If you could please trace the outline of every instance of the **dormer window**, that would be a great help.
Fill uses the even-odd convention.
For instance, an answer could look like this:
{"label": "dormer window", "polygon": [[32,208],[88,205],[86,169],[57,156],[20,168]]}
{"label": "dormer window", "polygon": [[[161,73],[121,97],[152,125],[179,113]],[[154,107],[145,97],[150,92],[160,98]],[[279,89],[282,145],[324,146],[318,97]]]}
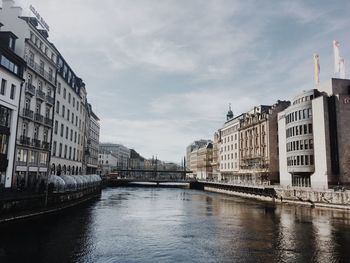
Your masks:
{"label": "dormer window", "polygon": [[14,51],[15,47],[15,39],[11,37],[9,37],[9,48]]}

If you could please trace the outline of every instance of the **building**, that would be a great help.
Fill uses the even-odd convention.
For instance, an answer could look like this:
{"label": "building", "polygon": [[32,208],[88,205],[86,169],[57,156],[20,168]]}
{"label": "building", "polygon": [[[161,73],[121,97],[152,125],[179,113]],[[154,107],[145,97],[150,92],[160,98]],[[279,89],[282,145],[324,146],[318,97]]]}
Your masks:
{"label": "building", "polygon": [[209,144],[207,143],[212,141],[210,140],[206,140],[203,139],[195,141],[186,147],[186,169],[189,170],[190,170],[191,165],[190,162],[190,157],[191,153],[193,150],[206,145]]}
{"label": "building", "polygon": [[18,186],[18,181],[23,186],[33,189],[37,188],[39,183],[47,178],[49,169],[50,147],[52,139],[53,116],[54,100],[56,85],[57,57],[58,53],[48,39],[48,31],[40,28],[37,18],[22,16],[22,8],[14,6],[14,1],[10,0],[3,0],[2,8],[0,11],[0,16],[4,26],[3,31],[12,31],[18,38],[16,42],[15,52],[27,62],[27,67],[24,74],[25,86],[21,91],[16,146],[16,161],[14,170],[13,187]]}
{"label": "building", "polygon": [[106,175],[110,173],[117,167],[118,163],[118,159],[116,155],[110,152],[102,152],[104,153],[99,153],[99,157],[98,161],[99,165],[98,166],[101,173],[101,175]]}
{"label": "building", "polygon": [[277,114],[285,109],[290,105],[290,101],[279,101],[272,106],[268,106],[262,105],[255,107],[250,111],[244,114],[240,120],[239,136],[240,146],[239,144],[240,158],[240,174],[238,179],[240,183],[255,184],[262,184],[279,183],[279,168],[278,145],[278,129]]}
{"label": "building", "polygon": [[130,149],[121,144],[105,143],[100,143],[99,147],[99,151],[100,153],[109,152],[113,153],[117,158],[118,160],[118,164],[116,165],[120,168],[125,169],[129,167],[130,151]]}
{"label": "building", "polygon": [[221,146],[220,148],[221,142],[221,134],[220,130],[214,133],[213,148],[213,156],[211,165],[212,167],[212,177],[214,181],[221,181],[220,166],[220,152]]}
{"label": "building", "polygon": [[350,185],[350,80],[333,78],[328,82],[318,86],[317,89],[303,92],[294,98],[292,105],[278,115],[280,164],[280,171],[281,185],[286,186],[312,187],[315,188],[328,188],[335,185]]}
{"label": "building", "polygon": [[199,180],[213,180],[212,168],[213,156],[213,144],[210,140],[206,145],[201,146],[197,146],[191,151],[190,158],[190,169],[192,173],[193,178],[195,178]]}
{"label": "building", "polygon": [[239,131],[242,115],[234,117],[233,113],[230,107],[226,117],[226,121],[223,127],[219,130],[220,136],[219,146],[220,148],[219,154],[220,170],[220,176],[222,181],[236,182],[240,181],[238,176],[240,169],[239,162],[240,158],[239,151]]}
{"label": "building", "polygon": [[51,151],[51,174],[60,175],[79,175],[83,174],[83,165],[84,143],[85,121],[86,118],[84,109],[86,97],[85,86],[83,82],[73,71],[60,53],[58,54],[58,63],[59,69],[57,75],[57,86],[55,99],[54,126],[53,139]]}
{"label": "building", "polygon": [[85,153],[86,167],[86,174],[96,174],[97,172],[98,165],[99,149],[99,142],[100,128],[99,119],[95,113],[93,112],[91,104],[87,104],[87,110],[88,114],[87,115],[88,117],[86,121],[88,124],[86,129],[87,137],[87,141]]}
{"label": "building", "polygon": [[[13,170],[15,155],[16,137],[19,106],[20,98],[23,82],[24,84],[23,74],[25,67],[25,61],[15,54],[16,41],[17,37],[11,32],[6,32],[0,31],[0,109],[0,188],[7,187],[5,188],[10,188],[12,184]],[[2,26],[0,22],[0,30]]]}

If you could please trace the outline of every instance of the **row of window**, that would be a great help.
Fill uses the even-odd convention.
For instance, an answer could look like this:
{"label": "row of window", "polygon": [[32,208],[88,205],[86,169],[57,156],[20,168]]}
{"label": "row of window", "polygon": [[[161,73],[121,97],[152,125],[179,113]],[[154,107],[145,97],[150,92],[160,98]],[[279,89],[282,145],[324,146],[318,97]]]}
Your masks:
{"label": "row of window", "polygon": [[[73,111],[71,114],[70,109],[67,109],[66,111],[65,105],[62,105],[61,115],[64,119],[66,117],[68,121],[70,121],[74,126],[74,120],[75,122],[75,126],[80,128],[83,127],[84,127],[84,121],[82,122],[79,118],[79,122],[78,121],[78,116],[73,113]],[[56,113],[59,114],[60,114],[60,102],[58,101],[56,101]],[[78,126],[78,122],[79,124]]]}
{"label": "row of window", "polygon": [[44,43],[32,32],[30,32],[30,39],[40,50],[56,64],[56,56],[52,51],[50,55],[49,52],[48,46],[44,45]]}
{"label": "row of window", "polygon": [[312,124],[310,123],[311,124],[307,124],[295,126],[291,127],[286,130],[286,136],[287,138],[300,135],[312,134],[313,132]]}
{"label": "row of window", "polygon": [[52,152],[52,156],[57,156],[58,157],[80,162],[82,161],[83,151],[80,151],[80,150],[70,146],[64,145],[64,148],[62,143],[59,143],[58,152],[58,154],[56,155],[57,151],[57,143],[55,140],[53,143]]}
{"label": "row of window", "polygon": [[[39,138],[40,126],[38,125],[34,125],[33,135],[33,139],[34,139],[38,140]],[[22,127],[22,136],[27,137],[28,135],[28,127],[29,123],[27,122],[23,122]],[[44,128],[43,133],[43,142],[48,142],[49,137],[48,136],[48,129],[46,128]]]}
{"label": "row of window", "polygon": [[229,154],[225,155],[227,154],[221,155],[221,159],[222,161],[225,160],[230,160],[230,158],[233,159],[233,157],[234,155],[235,156],[235,159],[237,159],[237,155],[239,154],[236,153],[233,155],[234,154],[232,153],[230,154]]}
{"label": "row of window", "polygon": [[287,166],[297,166],[310,165],[314,165],[314,155],[297,155],[299,156],[295,156],[287,157]]}
{"label": "row of window", "polygon": [[223,146],[221,146],[221,152],[225,151],[225,152],[230,150],[237,149],[237,144],[236,142],[233,146],[233,144],[229,145],[225,146],[227,145]]}
{"label": "row of window", "polygon": [[307,119],[312,118],[312,109],[310,108],[307,109],[299,110],[288,114],[285,119],[286,119],[286,124],[296,121],[304,120]]}
{"label": "row of window", "polygon": [[17,162],[33,164],[38,164],[46,165],[48,161],[48,153],[44,152],[40,152],[32,150],[20,149],[18,149],[17,154]]}
{"label": "row of window", "polygon": [[[60,136],[63,137],[64,137],[64,128],[67,128],[65,129],[65,137],[68,141],[69,138],[73,143],[73,133],[74,135],[74,143],[77,143],[83,145],[83,140],[80,135],[80,134],[77,133],[77,131],[73,131],[73,129],[69,129],[69,127],[67,126],[65,127],[64,124],[61,124],[60,132]],[[57,136],[58,132],[58,128],[59,124],[58,121],[55,121],[54,132]]]}
{"label": "row of window", "polygon": [[[32,74],[28,73],[27,76],[27,83],[31,85],[33,86],[31,87],[35,88],[32,84],[33,82],[33,78]],[[43,82],[40,80],[38,80],[37,83],[37,89],[42,92],[43,92]],[[47,95],[50,95],[48,96],[53,97],[52,90],[50,86],[48,84],[47,86]]]}
{"label": "row of window", "polygon": [[222,168],[220,169],[228,169],[232,168],[230,169],[237,168],[237,164],[236,162],[234,163],[226,163],[228,164],[224,163],[221,163],[220,167]]}
{"label": "row of window", "polygon": [[303,140],[295,141],[287,143],[287,152],[293,151],[304,150],[313,149],[313,139],[305,139],[307,140]]}
{"label": "row of window", "polygon": [[[35,106],[35,113],[41,115],[42,104],[41,102],[37,100]],[[51,117],[51,106],[48,104],[46,104],[45,111],[45,117],[50,119]],[[30,108],[31,103],[31,99],[29,96],[25,98],[25,108],[26,110],[30,110],[31,106]]]}
{"label": "row of window", "polygon": [[223,141],[224,143],[229,142],[231,141],[232,143],[233,139],[234,138],[234,140],[237,140],[237,135],[236,133],[234,137],[233,138],[233,135],[229,136],[223,138]]}
{"label": "row of window", "polygon": [[[66,99],[68,98],[68,103],[71,104],[72,102],[72,105],[75,109],[75,106],[78,112],[79,110],[79,101],[75,99],[75,97],[70,94],[72,93],[68,92],[68,96],[67,97],[67,92],[66,88],[63,88],[63,98]],[[61,84],[62,83],[58,82],[57,87],[57,93],[60,94],[61,94]]]}
{"label": "row of window", "polygon": [[[7,80],[2,78],[1,82],[0,93],[1,95],[6,96],[7,92]],[[10,93],[10,99],[13,100],[15,99],[16,90],[16,86],[13,84],[11,84]]]}
{"label": "row of window", "polygon": [[293,101],[293,105],[299,104],[306,101],[312,100],[314,96],[312,95],[308,96],[306,96],[296,99],[298,100]]}

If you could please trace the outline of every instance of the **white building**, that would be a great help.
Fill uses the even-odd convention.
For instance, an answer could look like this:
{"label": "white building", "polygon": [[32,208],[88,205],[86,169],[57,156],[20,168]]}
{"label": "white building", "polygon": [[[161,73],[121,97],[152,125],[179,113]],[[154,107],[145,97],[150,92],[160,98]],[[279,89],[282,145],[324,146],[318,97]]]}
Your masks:
{"label": "white building", "polygon": [[62,175],[60,174],[71,175],[83,174],[84,135],[85,127],[85,106],[86,94],[84,84],[80,78],[75,74],[63,57],[59,54],[58,60],[59,70],[57,76],[56,103],[54,117],[54,126],[53,139],[51,151],[51,174]]}
{"label": "white building", "polygon": [[[9,188],[12,184],[13,170],[16,140],[16,135],[18,115],[20,95],[23,83],[23,73],[25,65],[25,61],[15,54],[15,43],[17,38],[13,33],[0,31],[0,110],[0,188],[3,187]],[[0,30],[2,25],[0,22]]]}
{"label": "white building", "polygon": [[280,173],[280,181],[282,186],[297,186],[302,187],[325,188],[336,185],[350,185],[350,80],[340,79],[331,79],[330,81],[318,87],[318,90],[312,90],[304,92],[294,98],[291,106],[278,115],[279,139]]}
{"label": "white building", "polygon": [[87,134],[87,141],[85,154],[86,156],[86,173],[89,174],[95,174],[97,173],[99,152],[99,142],[100,128],[99,119],[95,113],[93,112],[91,104],[87,104],[88,116],[87,114],[88,118],[86,121],[88,123],[86,132]]}
{"label": "white building", "polygon": [[100,143],[99,148],[99,152],[101,153],[110,152],[114,154],[117,158],[118,159],[118,163],[117,166],[124,169],[128,167],[129,166],[130,154],[130,149],[121,144],[105,143]]}
{"label": "white building", "polygon": [[240,156],[239,151],[239,132],[241,115],[234,118],[233,114],[230,106],[227,116],[227,120],[222,128],[219,130],[220,134],[219,152],[220,172],[221,179],[227,181],[238,183],[239,181],[238,172],[239,174],[239,160]]}
{"label": "white building", "polygon": [[34,189],[38,187],[39,183],[46,179],[48,174],[49,159],[51,139],[51,132],[53,120],[54,95],[56,87],[56,71],[57,51],[49,41],[47,31],[40,28],[37,18],[22,16],[22,8],[14,6],[14,1],[10,0],[2,0],[3,4],[0,13],[1,20],[4,25],[3,31],[7,30],[13,32],[18,38],[16,45],[15,52],[27,62],[27,68],[24,75],[25,81],[25,87],[22,91],[20,102],[20,113],[18,122],[15,171],[15,176],[13,180],[14,186],[23,181],[26,187]]}
{"label": "white building", "polygon": [[104,153],[99,153],[98,163],[99,165],[99,170],[100,170],[102,175],[106,175],[112,172],[113,170],[113,168],[117,167],[118,163],[118,159],[116,155],[110,152],[102,152]]}

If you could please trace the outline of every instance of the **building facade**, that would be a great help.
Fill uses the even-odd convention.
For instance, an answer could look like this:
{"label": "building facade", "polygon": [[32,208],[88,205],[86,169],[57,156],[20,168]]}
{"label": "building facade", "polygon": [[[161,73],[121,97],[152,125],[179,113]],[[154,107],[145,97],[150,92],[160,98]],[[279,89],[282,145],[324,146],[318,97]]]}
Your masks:
{"label": "building facade", "polygon": [[50,147],[52,139],[51,134],[53,123],[53,117],[54,99],[56,86],[57,56],[57,51],[49,41],[47,31],[38,27],[38,20],[33,17],[26,17],[22,16],[22,8],[14,6],[14,1],[8,0],[3,0],[3,5],[0,12],[2,21],[5,25],[4,30],[12,31],[18,38],[16,45],[15,52],[27,62],[27,67],[24,74],[25,84],[24,88],[21,92],[16,145],[16,160],[14,172],[13,185],[15,188],[21,181],[21,185],[33,189],[37,188],[38,184],[47,178],[49,169]]}
{"label": "building facade", "polygon": [[[13,170],[15,155],[16,138],[19,104],[22,87],[24,81],[23,77],[23,73],[25,66],[25,61],[15,54],[16,37],[13,33],[0,31],[0,109],[0,188],[7,187],[5,188],[10,188],[12,184]],[[0,23],[0,30],[2,25]]]}
{"label": "building facade", "polygon": [[277,114],[282,111],[290,105],[290,101],[278,101],[275,105],[269,106],[261,105],[244,114],[240,121],[239,135],[240,139],[240,177],[238,181],[249,184],[262,184],[279,183],[279,168],[278,145],[278,129]]}
{"label": "building facade", "polygon": [[91,104],[87,104],[88,108],[88,115],[87,113],[88,119],[85,121],[88,122],[87,129],[87,144],[85,153],[86,155],[86,174],[96,174],[97,172],[98,165],[99,149],[99,144],[100,128],[99,119],[95,113],[93,112]]}
{"label": "building facade", "polygon": [[199,180],[213,180],[213,171],[212,167],[213,157],[213,144],[210,140],[206,145],[198,146],[191,151],[190,158],[190,169],[192,172],[192,177]]}
{"label": "building facade", "polygon": [[232,112],[230,108],[226,117],[226,121],[223,127],[219,130],[220,134],[220,150],[219,154],[220,162],[220,172],[221,180],[236,183],[240,180],[238,175],[240,170],[239,163],[240,158],[239,151],[239,134],[240,122],[242,115],[234,117]]}
{"label": "building facade", "polygon": [[303,92],[294,98],[291,106],[279,114],[279,140],[280,162],[280,171],[281,185],[286,186],[291,186],[321,188],[328,188],[337,185],[350,185],[350,127],[349,123],[350,119],[350,80],[342,79],[332,79],[313,90]]}
{"label": "building facade", "polygon": [[82,109],[86,106],[82,101],[87,98],[80,95],[84,85],[81,79],[77,77],[63,57],[59,53],[58,62],[59,69],[57,76],[57,86],[55,100],[54,124],[53,139],[51,151],[51,174],[60,175],[79,175],[83,174],[84,135],[85,125],[85,110]]}
{"label": "building facade", "polygon": [[99,170],[101,175],[107,175],[113,171],[113,169],[117,167],[118,162],[118,158],[113,153],[109,152],[102,152],[104,153],[99,153],[98,166]]}
{"label": "building facade", "polygon": [[113,153],[117,158],[118,160],[118,164],[116,165],[120,168],[125,169],[129,167],[130,153],[130,149],[121,144],[105,143],[100,143],[99,147],[99,151],[100,153],[109,152]]}

